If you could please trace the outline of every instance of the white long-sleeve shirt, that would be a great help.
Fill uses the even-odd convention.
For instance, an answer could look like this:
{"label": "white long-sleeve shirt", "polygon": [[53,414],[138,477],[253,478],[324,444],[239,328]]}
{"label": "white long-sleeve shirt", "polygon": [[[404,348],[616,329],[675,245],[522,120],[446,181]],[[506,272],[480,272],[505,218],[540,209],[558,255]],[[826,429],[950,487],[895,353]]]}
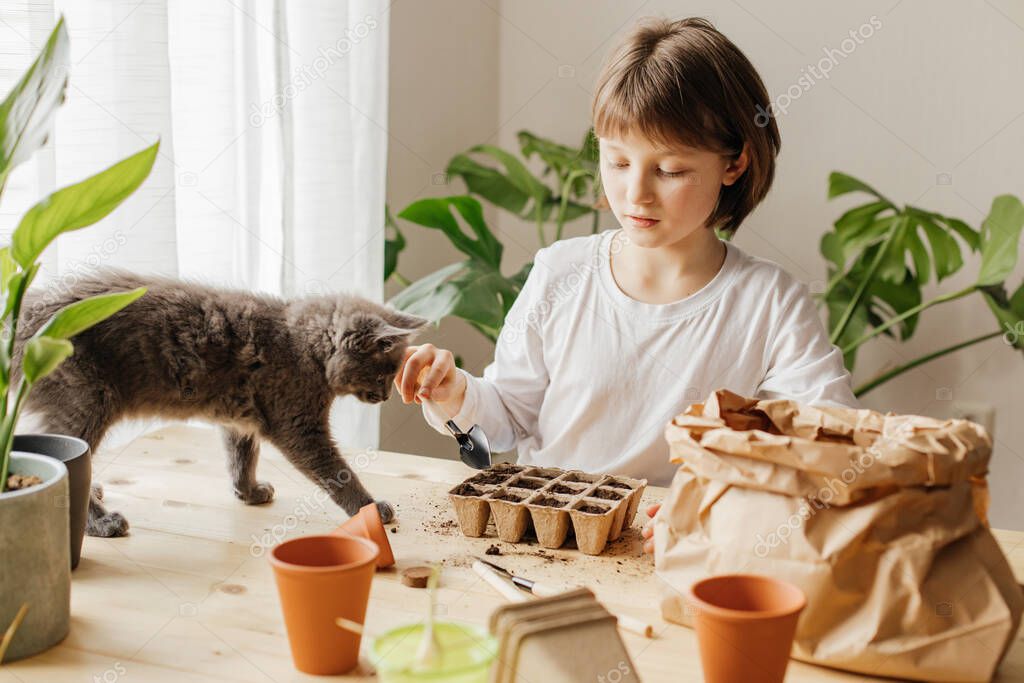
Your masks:
{"label": "white long-sleeve shirt", "polygon": [[[539,251],[528,279],[507,316],[493,359],[480,378],[460,369],[468,382],[463,407],[453,419],[463,430],[479,423],[496,453],[518,448],[518,463],[648,478],[652,485],[668,485],[677,467],[669,463],[664,426],[691,403],[705,400],[715,389],[726,388],[740,395],[791,399],[806,403],[858,407],[840,351],[831,344],[806,286],[772,262],[749,255],[730,242],[722,269],[705,287],[684,299],[665,304],[642,303],[623,293],[613,279],[609,257],[614,229],[594,235],[562,240]],[[437,430],[448,435],[443,423],[423,405],[425,420]]]}

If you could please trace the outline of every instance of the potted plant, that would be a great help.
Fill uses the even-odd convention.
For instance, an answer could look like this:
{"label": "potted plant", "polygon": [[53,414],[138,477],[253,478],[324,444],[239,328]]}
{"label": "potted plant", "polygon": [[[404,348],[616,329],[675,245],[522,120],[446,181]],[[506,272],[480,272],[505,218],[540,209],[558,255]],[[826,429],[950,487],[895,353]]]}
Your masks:
{"label": "potted plant", "polygon": [[[88,504],[88,485],[84,486],[85,501],[69,495],[68,469],[59,459],[13,450],[15,431],[22,407],[34,384],[58,367],[73,351],[71,337],[122,309],[146,292],[142,289],[90,298],[65,307],[25,342],[23,353],[13,353],[23,297],[39,270],[38,258],[50,243],[62,233],[87,227],[107,215],[134,192],[149,174],[158,152],[159,142],[92,177],[51,194],[26,212],[12,235],[10,244],[0,249],[0,301],[2,305],[2,328],[0,332],[0,629],[7,629],[0,645],[0,661],[17,659],[40,652],[61,640],[69,630],[71,548],[68,508]],[[65,97],[69,59],[68,35],[61,18],[33,64],[0,105],[0,197],[11,170],[45,144],[51,134],[54,115]],[[32,439],[23,439],[18,448],[33,446]]]}
{"label": "potted plant", "polygon": [[[427,228],[438,230],[466,257],[412,283],[397,271],[398,254],[405,248],[405,238],[386,206],[385,279],[393,278],[406,287],[388,302],[397,308],[437,322],[448,315],[461,318],[495,343],[505,317],[520,292],[532,266],[530,261],[510,277],[500,272],[503,246],[486,222],[478,197],[535,225],[540,248],[550,244],[545,226],[554,222],[554,241],[561,239],[565,224],[590,215],[592,232],[597,232],[601,193],[597,173],[597,140],[589,130],[578,149],[563,145],[520,130],[518,138],[522,158],[493,145],[478,145],[452,158],[446,169],[446,175],[460,177],[471,194],[417,200],[401,211],[397,217]],[[539,178],[525,164],[536,156],[544,166]],[[475,157],[500,164],[500,168],[480,162]],[[462,228],[457,216],[468,226],[469,234]],[[552,177],[554,188],[544,180]]]}
{"label": "potted plant", "polygon": [[[867,201],[846,211],[823,237],[819,248],[827,261],[828,281],[819,299],[827,307],[831,341],[842,350],[847,367],[852,373],[859,347],[882,334],[905,342],[913,335],[920,314],[929,308],[970,296],[982,297],[996,318],[991,328],[972,338],[956,342],[886,370],[855,388],[855,395],[861,396],[903,373],[929,361],[964,348],[999,336],[1016,348],[1024,351],[1024,284],[1009,294],[1007,288],[1017,263],[1019,243],[1024,222],[1024,203],[1010,194],[994,198],[990,211],[978,231],[959,219],[910,205],[900,206],[863,181],[835,171],[829,178],[829,198],[855,193],[868,195]],[[924,300],[922,288],[934,278],[937,283],[963,269],[962,245],[980,253],[980,265],[971,285]]]}

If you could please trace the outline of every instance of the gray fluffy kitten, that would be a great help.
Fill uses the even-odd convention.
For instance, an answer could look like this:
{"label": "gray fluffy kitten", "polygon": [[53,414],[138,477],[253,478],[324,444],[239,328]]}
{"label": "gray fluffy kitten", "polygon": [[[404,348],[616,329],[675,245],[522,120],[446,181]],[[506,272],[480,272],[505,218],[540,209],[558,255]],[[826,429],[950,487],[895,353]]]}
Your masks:
{"label": "gray fluffy kitten", "polygon": [[[30,292],[25,298],[15,354],[19,367],[24,341],[64,306],[92,295],[148,287],[146,294],[110,318],[72,338],[75,353],[34,387],[25,407],[41,416],[44,431],[80,437],[96,450],[108,428],[123,417],[202,418],[221,424],[236,496],[249,505],[271,501],[274,487],[255,478],[260,439],[268,439],[304,474],[324,489],[349,516],[374,500],[339,453],[329,433],[328,413],[335,396],[350,394],[367,403],[385,402],[409,341],[428,321],[351,295],[315,296],[289,301],[263,295],[219,289],[171,279],[106,270],[68,286]],[[87,532],[95,536],[122,536],[129,528],[123,516],[102,507],[102,489],[93,486]],[[377,505],[385,522],[393,519],[393,507],[381,500]]]}

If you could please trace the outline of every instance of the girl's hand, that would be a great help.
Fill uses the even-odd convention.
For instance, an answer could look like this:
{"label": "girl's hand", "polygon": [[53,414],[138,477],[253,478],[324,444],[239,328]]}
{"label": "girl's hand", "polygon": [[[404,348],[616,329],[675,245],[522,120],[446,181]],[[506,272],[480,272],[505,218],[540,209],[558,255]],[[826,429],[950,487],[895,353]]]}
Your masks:
{"label": "girl's hand", "polygon": [[440,349],[429,343],[416,346],[410,346],[406,349],[404,359],[394,379],[395,386],[400,392],[404,403],[422,403],[421,397],[429,398],[445,407],[452,415],[457,414],[462,406],[466,388],[466,380],[457,370],[452,352],[445,349]]}
{"label": "girl's hand", "polygon": [[653,518],[657,513],[662,504],[658,503],[650,505],[646,510],[646,514],[651,520],[647,522],[642,530],[642,536],[645,540],[643,546],[643,552],[649,554],[654,554],[653,523]]}

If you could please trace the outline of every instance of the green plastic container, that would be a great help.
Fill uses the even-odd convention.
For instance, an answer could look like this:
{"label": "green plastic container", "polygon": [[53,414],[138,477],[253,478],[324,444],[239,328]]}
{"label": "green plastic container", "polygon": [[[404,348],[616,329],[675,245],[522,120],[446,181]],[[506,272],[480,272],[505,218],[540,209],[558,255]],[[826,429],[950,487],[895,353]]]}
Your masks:
{"label": "green plastic container", "polygon": [[451,622],[435,621],[434,630],[438,640],[441,654],[438,665],[428,670],[413,670],[413,665],[425,628],[424,623],[400,627],[387,632],[374,640],[372,651],[374,661],[380,681],[387,683],[421,683],[425,681],[453,683],[487,683],[491,667],[497,655],[498,643],[483,629],[474,625]]}

